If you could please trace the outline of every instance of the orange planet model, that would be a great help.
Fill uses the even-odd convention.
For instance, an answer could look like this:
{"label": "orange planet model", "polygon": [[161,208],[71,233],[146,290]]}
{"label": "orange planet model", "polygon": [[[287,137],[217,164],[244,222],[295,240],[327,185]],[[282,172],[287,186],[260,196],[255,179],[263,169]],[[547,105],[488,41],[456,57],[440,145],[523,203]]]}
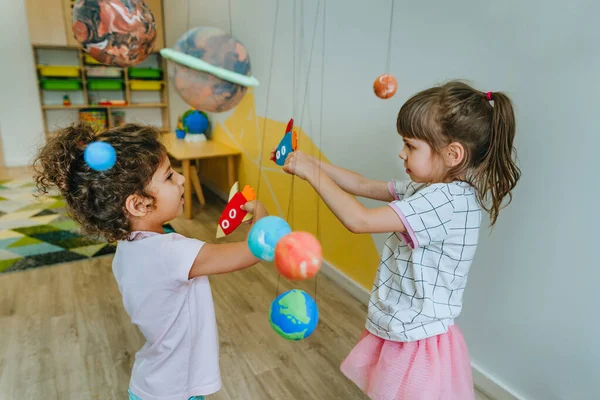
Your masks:
{"label": "orange planet model", "polygon": [[292,280],[302,280],[310,278],[316,275],[320,269],[322,261],[322,251],[321,246],[317,238],[310,233],[306,232],[291,232],[280,239],[275,248],[275,255],[274,259],[277,270],[286,278]]}
{"label": "orange planet model", "polygon": [[387,99],[395,95],[397,88],[397,82],[395,78],[391,75],[387,74],[381,74],[375,81],[373,85],[374,92],[378,97],[383,99]]}

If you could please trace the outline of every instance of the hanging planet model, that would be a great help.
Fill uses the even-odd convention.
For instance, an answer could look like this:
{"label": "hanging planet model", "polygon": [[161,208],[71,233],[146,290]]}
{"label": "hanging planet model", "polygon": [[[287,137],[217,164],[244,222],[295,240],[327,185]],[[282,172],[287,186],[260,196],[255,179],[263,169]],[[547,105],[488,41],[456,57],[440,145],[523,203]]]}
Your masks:
{"label": "hanging planet model", "polygon": [[375,81],[373,85],[373,89],[378,98],[386,99],[390,98],[396,94],[397,88],[397,82],[394,76],[387,74],[381,74]]}
{"label": "hanging planet model", "polygon": [[157,35],[154,16],[148,6],[141,0],[78,0],[73,7],[73,13],[72,25],[74,37],[82,45],[82,49],[101,64],[123,67],[133,66],[145,60],[154,49]]}
{"label": "hanging planet model", "polygon": [[259,82],[255,77],[251,76],[251,66],[249,54],[242,43],[221,29],[212,27],[197,27],[184,34],[177,42],[173,49],[162,49],[160,53],[164,57],[169,60],[169,74],[171,82],[184,101],[194,108],[208,112],[225,112],[236,106],[243,98],[249,87],[258,86]]}

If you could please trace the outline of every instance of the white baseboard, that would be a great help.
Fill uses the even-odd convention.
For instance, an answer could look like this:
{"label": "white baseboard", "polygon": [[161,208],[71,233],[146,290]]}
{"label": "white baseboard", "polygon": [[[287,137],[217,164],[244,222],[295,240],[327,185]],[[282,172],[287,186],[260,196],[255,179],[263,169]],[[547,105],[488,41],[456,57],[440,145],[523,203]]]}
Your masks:
{"label": "white baseboard", "polygon": [[363,304],[368,305],[370,295],[370,291],[364,288],[330,263],[325,260],[323,260],[320,271],[335,282]]}
{"label": "white baseboard", "polygon": [[[475,363],[472,363],[472,370],[474,383],[477,388],[493,400],[525,400],[525,398],[516,393]],[[321,272],[339,285],[363,304],[368,305],[370,295],[370,291],[366,289],[353,280],[344,273],[327,261],[323,260]]]}
{"label": "white baseboard", "polygon": [[522,396],[507,386],[487,371],[480,366],[473,362],[470,365],[472,365],[473,378],[475,385],[479,390],[492,399],[497,400],[527,400]]}

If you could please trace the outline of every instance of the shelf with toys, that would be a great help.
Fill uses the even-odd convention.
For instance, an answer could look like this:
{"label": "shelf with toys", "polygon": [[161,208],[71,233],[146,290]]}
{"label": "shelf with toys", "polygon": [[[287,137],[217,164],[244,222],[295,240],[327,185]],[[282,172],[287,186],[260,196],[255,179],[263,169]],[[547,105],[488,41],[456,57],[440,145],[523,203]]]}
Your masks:
{"label": "shelf with toys", "polygon": [[141,64],[128,68],[111,67],[102,65],[78,48],[43,46],[32,46],[36,63],[40,102],[45,130],[48,136],[53,131],[81,119],[88,120],[100,129],[110,128],[127,122],[142,121],[161,127],[165,131],[169,130],[169,108],[168,85],[166,70],[166,61],[157,53],[153,53]]}

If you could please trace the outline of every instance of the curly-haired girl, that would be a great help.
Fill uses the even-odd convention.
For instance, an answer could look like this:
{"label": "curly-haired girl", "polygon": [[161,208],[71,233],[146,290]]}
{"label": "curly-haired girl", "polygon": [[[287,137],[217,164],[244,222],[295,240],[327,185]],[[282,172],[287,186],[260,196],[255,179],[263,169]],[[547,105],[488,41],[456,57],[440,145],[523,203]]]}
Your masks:
{"label": "curly-haired girl", "polygon": [[[129,399],[160,400],[186,400],[214,393],[221,388],[219,364],[219,344],[211,290],[207,276],[239,270],[256,264],[259,260],[252,255],[245,241],[225,244],[210,244],[175,233],[165,234],[162,225],[181,214],[183,205],[184,177],[173,170],[157,130],[151,127],[131,124],[97,134],[87,125],[80,123],[62,130],[42,148],[34,164],[38,189],[42,193],[47,193],[50,187],[57,187],[65,198],[69,212],[87,233],[101,235],[110,241],[118,242],[113,264],[113,272],[123,297],[124,308],[147,340],[136,355],[129,387]],[[115,149],[117,157],[114,167],[105,171],[92,170],[84,161],[84,148],[94,141],[105,141]],[[245,210],[253,214],[255,222],[267,214],[261,203],[254,201],[244,205]]]}

